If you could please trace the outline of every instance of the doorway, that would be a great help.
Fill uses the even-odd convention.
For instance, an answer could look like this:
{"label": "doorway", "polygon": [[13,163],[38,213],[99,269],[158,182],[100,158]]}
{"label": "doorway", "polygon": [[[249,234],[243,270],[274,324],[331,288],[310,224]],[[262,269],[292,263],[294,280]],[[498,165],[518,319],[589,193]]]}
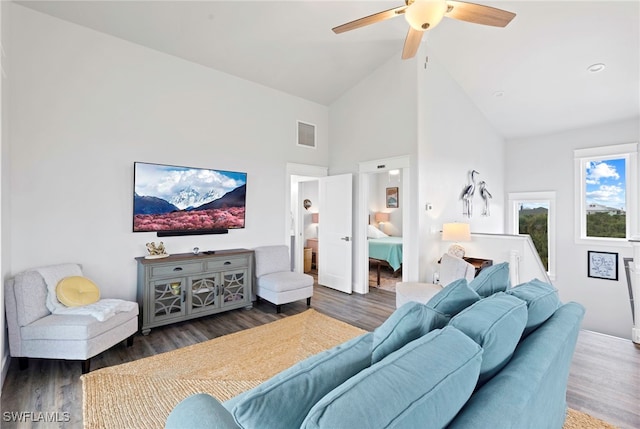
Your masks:
{"label": "doorway", "polygon": [[[311,165],[287,163],[287,204],[287,212],[291,215],[285,219],[286,224],[285,231],[285,243],[289,243],[292,260],[292,270],[296,272],[304,272],[304,261],[305,235],[312,237],[314,230],[312,213],[318,213],[317,197],[314,202],[314,188],[317,195],[318,178],[327,176],[327,168]],[[310,200],[310,205],[306,210],[304,200]],[[317,238],[317,223],[315,229]],[[310,228],[307,231],[305,225]]]}
{"label": "doorway", "polygon": [[[346,174],[327,176],[327,168],[297,164],[287,164],[287,207],[287,212],[290,213],[287,230],[289,234],[284,241],[290,243],[292,258],[292,271],[305,272],[305,248],[315,247],[315,267],[317,271],[318,284],[336,289],[346,293],[351,293],[353,289],[352,274],[352,201],[352,174]],[[317,205],[314,209],[313,199],[308,197],[312,191],[315,196],[315,185],[317,181]],[[317,233],[316,247],[313,245],[314,233]],[[320,227],[325,218],[324,228]]]}
{"label": "doorway", "polygon": [[403,212],[404,194],[401,170],[392,168],[390,171],[369,173],[369,187],[367,208],[368,212],[367,241],[369,268],[368,276],[369,286],[395,292],[395,284],[402,280],[403,219],[402,210]]}
{"label": "doorway", "polygon": [[[367,242],[369,177],[370,173],[388,173],[389,170],[398,169],[402,177],[403,198],[401,202],[402,208],[403,261],[402,266],[402,281],[419,281],[418,221],[419,210],[416,192],[417,175],[414,161],[409,155],[399,157],[360,162],[358,172],[357,199],[354,212],[353,244],[354,248],[353,261],[354,278],[353,285],[353,292],[364,294],[369,292],[369,268]],[[296,183],[318,179],[328,175],[328,168],[301,164],[288,163],[286,181],[286,212],[291,214],[285,218],[285,243],[291,243],[293,259],[292,263],[295,271],[302,272],[304,267],[304,244],[302,240],[300,227],[303,223],[300,217],[303,210],[302,201],[298,201],[298,187]],[[322,214],[320,213],[319,226],[322,221]]]}
{"label": "doorway", "polygon": [[303,249],[303,257],[301,265],[301,271],[305,273],[317,275],[319,263],[318,246],[319,218],[319,182],[317,178],[294,176],[293,179],[297,179],[298,191],[297,203],[300,216],[298,217],[299,227],[299,232],[296,234]]}
{"label": "doorway", "polygon": [[[368,234],[370,214],[370,193],[379,186],[374,184],[378,177],[388,177],[391,170],[399,170],[399,183],[402,190],[400,198],[397,203],[399,209],[394,219],[398,224],[394,228],[402,227],[395,232],[402,235],[402,264],[401,277],[397,277],[397,282],[404,281],[418,281],[418,271],[419,263],[417,219],[419,209],[417,204],[418,199],[414,192],[415,187],[411,183],[418,183],[414,176],[415,168],[411,168],[413,162],[411,156],[403,156],[363,162],[359,163],[359,194],[355,237],[357,244],[356,256],[355,260],[357,265],[355,269],[357,274],[354,291],[360,293],[369,293],[369,251]],[[393,184],[389,182],[389,186],[384,185],[385,210],[392,211],[386,207],[387,188],[396,188]],[[391,231],[391,225],[384,224],[386,230]],[[375,224],[375,214],[372,220]],[[392,190],[390,196],[394,195]]]}

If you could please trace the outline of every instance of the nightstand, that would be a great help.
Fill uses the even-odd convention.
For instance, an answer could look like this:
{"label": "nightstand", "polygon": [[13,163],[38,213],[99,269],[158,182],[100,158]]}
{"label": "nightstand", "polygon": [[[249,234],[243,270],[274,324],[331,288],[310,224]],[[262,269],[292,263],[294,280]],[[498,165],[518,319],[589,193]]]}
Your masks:
{"label": "nightstand", "polygon": [[308,239],[307,240],[306,247],[311,248],[312,250],[312,268],[318,269],[318,239],[316,238],[310,238]]}
{"label": "nightstand", "polygon": [[475,258],[469,257],[463,257],[464,260],[471,264],[475,267],[475,277],[479,274],[481,270],[485,268],[493,265],[493,261],[490,259]]}

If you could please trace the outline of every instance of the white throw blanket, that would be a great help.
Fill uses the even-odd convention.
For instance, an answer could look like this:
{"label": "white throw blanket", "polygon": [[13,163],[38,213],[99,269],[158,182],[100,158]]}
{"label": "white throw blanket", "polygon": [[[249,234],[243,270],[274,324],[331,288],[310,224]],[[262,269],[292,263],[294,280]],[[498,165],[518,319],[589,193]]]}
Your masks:
{"label": "white throw blanket", "polygon": [[138,303],[117,299],[102,299],[95,303],[84,306],[74,307],[67,307],[57,299],[56,288],[58,282],[66,277],[75,276],[82,276],[83,274],[79,265],[69,263],[49,266],[36,269],[43,278],[47,286],[48,292],[46,303],[47,307],[51,313],[56,314],[79,315],[88,315],[94,317],[99,321],[104,321],[110,318],[119,312],[124,312],[133,310]]}
{"label": "white throw blanket", "polygon": [[94,303],[88,305],[76,307],[65,307],[61,309],[57,309],[53,314],[84,315],[93,316],[99,321],[104,321],[112,317],[119,312],[126,312],[130,311],[136,307],[137,303],[118,299],[102,299]]}

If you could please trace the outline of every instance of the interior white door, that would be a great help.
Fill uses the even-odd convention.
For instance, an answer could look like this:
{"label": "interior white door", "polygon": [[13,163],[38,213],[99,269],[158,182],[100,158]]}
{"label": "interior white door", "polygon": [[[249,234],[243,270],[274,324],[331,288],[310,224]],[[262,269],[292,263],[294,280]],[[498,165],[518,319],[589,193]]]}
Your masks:
{"label": "interior white door", "polygon": [[338,175],[319,178],[319,212],[318,235],[318,284],[330,287],[346,293],[352,293],[352,174]]}

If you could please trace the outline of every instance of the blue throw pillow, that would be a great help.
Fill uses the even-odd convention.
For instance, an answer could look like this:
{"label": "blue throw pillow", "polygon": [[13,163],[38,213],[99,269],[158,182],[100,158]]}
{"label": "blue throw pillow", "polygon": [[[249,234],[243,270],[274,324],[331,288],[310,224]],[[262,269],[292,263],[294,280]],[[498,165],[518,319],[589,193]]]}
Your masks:
{"label": "blue throw pillow", "polygon": [[483,353],[481,348],[461,332],[450,327],[433,331],[412,342],[346,381],[324,397],[312,408],[301,427],[305,429],[329,428],[333,429],[348,428],[442,428],[448,425],[471,396],[477,381]]}
{"label": "blue throw pillow", "polygon": [[498,292],[503,292],[510,287],[509,266],[508,262],[504,262],[482,269],[480,272],[468,285],[482,297],[487,297]]}
{"label": "blue throw pillow", "polygon": [[530,281],[519,285],[507,290],[506,293],[517,297],[527,303],[528,317],[523,336],[527,336],[531,332],[544,323],[548,318],[552,316],[561,303],[559,299],[558,292],[553,286],[538,279],[534,279]]}
{"label": "blue throw pillow", "polygon": [[513,296],[501,292],[479,301],[461,312],[450,320],[449,325],[458,329],[463,332],[484,349],[479,380],[479,384],[483,384],[501,370],[509,361],[521,337],[527,321],[527,307],[525,302]]}
{"label": "blue throw pillow", "polygon": [[244,428],[255,428],[286,429],[299,427],[313,405],[327,393],[371,364],[371,348],[373,333],[367,333],[299,362],[256,387],[224,403],[225,407],[230,410],[237,424]]}
{"label": "blue throw pillow", "polygon": [[371,363],[373,364],[412,341],[435,329],[444,327],[449,322],[449,317],[431,308],[427,308],[422,304],[415,302],[408,302],[393,312],[387,320],[373,332],[373,340],[371,358]]}
{"label": "blue throw pillow", "polygon": [[428,307],[450,316],[454,316],[467,307],[480,300],[479,294],[469,287],[467,280],[463,278],[455,281],[444,287],[425,304]]}

